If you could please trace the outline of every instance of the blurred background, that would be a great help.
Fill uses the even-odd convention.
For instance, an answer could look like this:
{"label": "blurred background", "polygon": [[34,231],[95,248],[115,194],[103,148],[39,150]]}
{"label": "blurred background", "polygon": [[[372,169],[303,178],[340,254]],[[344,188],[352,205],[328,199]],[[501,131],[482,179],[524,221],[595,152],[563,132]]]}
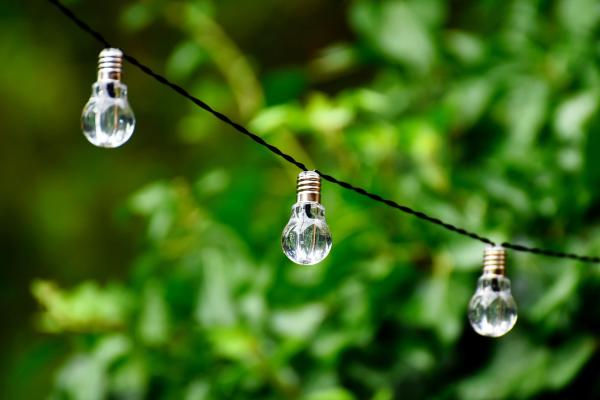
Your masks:
{"label": "blurred background", "polygon": [[[305,399],[309,400],[394,399],[599,399],[600,266],[510,252],[508,272],[519,309],[519,321],[511,333],[497,340],[476,336],[467,322],[467,305],[481,270],[482,245],[325,183],[322,200],[335,243],[330,256],[320,265],[302,268],[289,262],[280,251],[280,235],[295,200],[296,170],[126,63],[124,79],[138,123],[132,141],[116,150],[94,148],[81,134],[79,118],[95,78],[99,46],[45,1],[0,2],[0,170],[0,274],[0,397],[7,399]],[[600,6],[596,0],[452,0],[321,0],[73,1],[67,3],[110,41],[308,165],[491,238],[559,250],[600,255],[600,44]]]}

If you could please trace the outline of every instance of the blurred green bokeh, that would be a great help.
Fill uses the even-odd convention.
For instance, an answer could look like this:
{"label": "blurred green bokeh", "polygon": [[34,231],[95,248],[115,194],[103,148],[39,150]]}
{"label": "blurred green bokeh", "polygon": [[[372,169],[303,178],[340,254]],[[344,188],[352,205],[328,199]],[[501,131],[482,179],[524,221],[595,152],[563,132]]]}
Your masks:
{"label": "blurred green bokeh", "polygon": [[[80,133],[79,116],[93,82],[99,46],[44,1],[0,3],[0,166],[1,303],[4,318],[0,332],[1,399],[301,399],[306,400],[477,399],[600,399],[598,336],[600,329],[600,266],[511,252],[508,271],[520,312],[516,329],[500,340],[478,337],[469,327],[465,311],[481,267],[482,245],[324,183],[323,200],[335,244],[328,259],[315,267],[294,266],[280,253],[279,236],[289,216],[298,171],[127,64],[124,78],[138,123],[133,139],[119,150],[96,149]],[[67,3],[120,47],[307,164],[488,237],[566,251],[600,255],[600,10],[596,0],[526,1],[357,0],[351,1],[286,0],[72,1]]]}

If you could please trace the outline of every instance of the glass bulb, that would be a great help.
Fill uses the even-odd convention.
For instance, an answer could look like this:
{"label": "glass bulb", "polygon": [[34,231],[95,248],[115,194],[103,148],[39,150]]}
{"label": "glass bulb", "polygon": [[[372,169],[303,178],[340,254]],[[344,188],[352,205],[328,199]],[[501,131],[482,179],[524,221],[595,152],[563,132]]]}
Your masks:
{"label": "glass bulb", "polygon": [[476,291],[469,304],[468,316],[472,327],[480,335],[491,337],[499,337],[509,332],[517,322],[517,307],[511,292],[511,284],[509,279],[504,276],[505,266],[505,250],[500,247],[490,246],[485,250],[484,261],[484,273],[478,280]]}
{"label": "glass bulb", "polygon": [[469,304],[469,320],[474,330],[480,335],[492,337],[499,337],[509,332],[515,324],[517,319],[517,307],[511,293],[511,284],[508,278],[501,276],[483,276],[478,279],[477,289]]}
{"label": "glass bulb", "polygon": [[332,237],[325,219],[325,209],[320,203],[320,176],[315,171],[303,171],[298,178],[298,201],[293,205],[291,217],[282,234],[282,249],[286,256],[295,263],[303,265],[313,265],[323,260],[330,252],[332,245]]}
{"label": "glass bulb", "polygon": [[132,136],[135,126],[135,118],[127,98],[127,86],[120,82],[121,74],[121,68],[123,53],[117,49],[105,49],[100,53],[99,60],[98,80],[92,86],[92,94],[82,113],[82,127],[84,135],[93,144],[99,147],[114,148],[122,145]]}

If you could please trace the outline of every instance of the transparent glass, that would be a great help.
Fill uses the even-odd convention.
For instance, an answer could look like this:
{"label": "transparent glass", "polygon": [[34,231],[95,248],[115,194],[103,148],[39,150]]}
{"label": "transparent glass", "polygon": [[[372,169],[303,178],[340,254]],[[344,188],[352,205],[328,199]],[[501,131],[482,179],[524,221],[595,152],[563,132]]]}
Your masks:
{"label": "transparent glass", "polygon": [[517,307],[511,293],[511,284],[509,279],[501,275],[484,275],[479,278],[476,291],[470,302],[469,307],[468,316],[473,329],[480,335],[492,337],[499,337],[509,332],[513,327],[517,320]]}
{"label": "transparent glass", "polygon": [[286,256],[292,261],[298,264],[305,265],[313,265],[323,260],[330,252],[332,245],[332,237],[325,219],[325,210],[323,206],[316,202],[304,202],[294,204],[290,220],[284,229],[282,236],[282,248]]}
{"label": "transparent glass", "polygon": [[118,81],[103,81],[94,83],[92,87],[92,94],[82,113],[82,125],[83,133],[90,142],[98,147],[113,148],[120,146],[126,142],[132,136],[135,126],[135,118],[127,99],[127,86]]}

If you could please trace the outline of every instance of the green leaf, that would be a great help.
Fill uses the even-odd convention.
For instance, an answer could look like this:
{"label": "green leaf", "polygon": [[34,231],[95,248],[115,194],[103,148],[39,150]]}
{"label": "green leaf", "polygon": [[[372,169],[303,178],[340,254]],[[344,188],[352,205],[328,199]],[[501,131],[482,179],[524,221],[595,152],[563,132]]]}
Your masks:
{"label": "green leaf", "polygon": [[345,389],[341,388],[329,388],[325,389],[319,390],[307,394],[305,398],[307,400],[354,400],[355,398],[352,394]]}
{"label": "green leaf", "polygon": [[434,44],[426,23],[427,14],[422,12],[415,12],[419,9],[416,2],[386,0],[380,3],[360,2],[353,9],[352,20],[359,31],[372,42],[375,47],[385,56],[394,61],[405,64],[417,72],[422,73],[429,71],[435,59],[436,55]]}
{"label": "green leaf", "polygon": [[306,110],[309,122],[314,130],[323,132],[340,131],[353,121],[354,115],[353,111],[345,107],[336,104],[323,94],[314,94],[309,100]]}
{"label": "green leaf", "polygon": [[222,357],[236,361],[248,362],[252,362],[256,361],[257,353],[256,354],[257,344],[255,339],[248,331],[238,328],[214,328],[209,331],[209,339],[213,345],[217,354]]}
{"label": "green leaf", "polygon": [[524,77],[514,79],[512,83],[505,101],[507,132],[510,135],[506,150],[513,153],[517,150],[520,155],[533,145],[544,123],[548,105],[549,89],[547,83],[539,79]]}
{"label": "green leaf", "polygon": [[155,14],[148,5],[144,4],[137,3],[129,5],[121,15],[120,22],[128,29],[132,31],[139,31],[145,28],[152,23],[155,18]]}
{"label": "green leaf", "polygon": [[553,389],[557,390],[565,386],[573,380],[579,371],[594,354],[598,347],[597,340],[592,337],[582,337],[572,339],[564,346],[552,354],[552,362],[548,363],[547,381],[547,385]]}
{"label": "green leaf", "polygon": [[526,311],[533,321],[539,323],[550,314],[559,312],[560,307],[573,299],[577,292],[577,286],[579,282],[579,271],[572,264],[559,271],[555,278],[554,283],[547,287],[542,297]]}
{"label": "green leaf", "polygon": [[476,64],[482,62],[484,59],[486,49],[483,41],[478,37],[470,32],[462,31],[451,31],[446,33],[445,40],[446,46],[451,53],[460,60],[463,64],[467,65]]}
{"label": "green leaf", "polygon": [[154,346],[161,345],[167,342],[170,336],[169,307],[165,300],[164,290],[160,283],[154,280],[146,283],[143,293],[140,317],[138,323],[138,333],[141,341],[147,345]]}
{"label": "green leaf", "polygon": [[465,81],[457,83],[454,87],[452,87],[445,100],[446,105],[449,109],[449,113],[454,126],[464,129],[471,126],[479,120],[488,107],[494,88],[493,82],[485,78],[469,79]]}
{"label": "green leaf", "polygon": [[470,294],[469,289],[459,282],[452,279],[450,275],[444,274],[439,274],[422,283],[400,314],[402,319],[414,325],[433,329],[441,341],[448,344],[454,342],[461,333],[467,305]]}
{"label": "green leaf", "polygon": [[82,354],[76,354],[69,358],[58,374],[56,380],[56,388],[60,398],[67,398],[77,400],[99,400],[104,399],[107,391],[107,382],[105,372],[103,366],[93,358],[88,355]]}
{"label": "green leaf", "polygon": [[566,99],[559,105],[555,114],[554,127],[558,136],[563,139],[568,141],[575,142],[581,141],[584,137],[586,124],[594,113],[598,108],[597,94],[590,92],[586,93],[582,93]]}
{"label": "green leaf", "polygon": [[39,303],[43,306],[44,310],[40,316],[40,323],[43,330],[56,333],[64,331],[87,332],[116,330],[124,327],[131,309],[131,296],[125,289],[119,286],[108,286],[102,289],[96,283],[90,282],[82,284],[69,291],[62,290],[52,282],[39,280],[34,282],[32,286],[32,291]]}
{"label": "green leaf", "polygon": [[556,13],[559,22],[571,33],[578,36],[587,35],[591,34],[594,26],[596,26],[600,19],[600,11],[595,0],[562,0],[558,2]]}
{"label": "green leaf", "polygon": [[191,382],[186,389],[185,393],[184,400],[209,400],[210,383],[202,380],[196,380]]}
{"label": "green leaf", "polygon": [[202,64],[208,60],[208,56],[205,50],[200,47],[195,41],[187,41],[182,43],[173,50],[167,61],[166,68],[167,74],[176,80],[182,80],[190,77]]}
{"label": "green leaf", "polygon": [[203,263],[203,279],[202,286],[199,292],[195,314],[197,320],[202,326],[207,327],[231,326],[237,319],[232,297],[231,288],[233,284],[230,274],[227,273],[231,271],[231,261],[226,255],[215,249],[207,249],[202,253]]}
{"label": "green leaf", "polygon": [[148,372],[148,366],[143,358],[134,356],[127,359],[124,363],[117,366],[111,375],[110,390],[116,397],[121,398],[139,399],[144,398],[148,390],[148,383],[149,379]]}
{"label": "green leaf", "polygon": [[326,308],[321,304],[309,304],[293,309],[274,311],[272,315],[272,324],[274,331],[283,337],[295,338],[306,341],[316,330],[322,322],[325,316]]}
{"label": "green leaf", "polygon": [[576,373],[593,354],[597,347],[596,341],[588,337],[572,339],[554,351],[544,348],[536,344],[528,342],[514,332],[509,337],[503,338],[497,344],[495,354],[488,366],[466,379],[458,385],[458,393],[461,398],[467,398],[475,400],[481,399],[528,398],[534,394],[550,389],[556,390],[562,387],[570,381]]}

